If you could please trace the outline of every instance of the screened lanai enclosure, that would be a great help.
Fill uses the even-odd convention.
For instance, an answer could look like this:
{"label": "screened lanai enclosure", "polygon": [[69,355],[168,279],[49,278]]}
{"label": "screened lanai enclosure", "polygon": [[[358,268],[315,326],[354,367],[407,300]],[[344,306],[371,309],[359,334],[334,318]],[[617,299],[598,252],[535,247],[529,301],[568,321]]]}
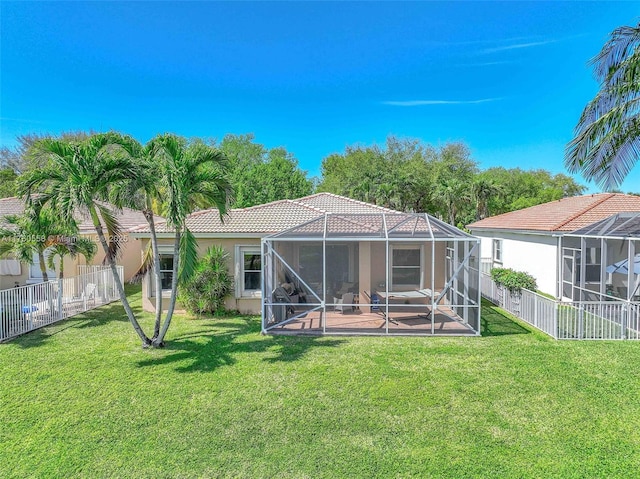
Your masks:
{"label": "screened lanai enclosure", "polygon": [[579,301],[612,301],[617,300],[639,302],[640,298],[640,213],[620,213],[564,236],[562,240],[561,296],[566,300]]}
{"label": "screened lanai enclosure", "polygon": [[464,232],[426,214],[394,213],[360,214],[328,214],[263,239],[263,288],[262,329],[264,333],[301,334],[476,335],[480,334],[480,307],[479,240]]}

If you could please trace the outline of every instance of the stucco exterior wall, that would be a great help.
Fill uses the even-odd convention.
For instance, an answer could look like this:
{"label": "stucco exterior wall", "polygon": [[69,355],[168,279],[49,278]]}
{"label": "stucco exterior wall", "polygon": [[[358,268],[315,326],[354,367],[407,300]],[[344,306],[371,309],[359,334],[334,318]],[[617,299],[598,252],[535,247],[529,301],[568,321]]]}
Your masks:
{"label": "stucco exterior wall", "polygon": [[[385,242],[361,242],[359,246],[360,258],[359,266],[360,278],[360,290],[370,292],[377,289],[379,290],[384,289],[384,285],[386,281],[386,246]],[[435,289],[440,290],[444,286],[445,280],[445,262],[446,244],[443,242],[435,242],[435,261],[434,265]],[[423,258],[422,261],[423,284],[425,288],[431,288],[432,260],[432,243],[422,243]],[[394,245],[390,242],[390,248]],[[408,243],[401,243],[405,245]]]}
{"label": "stucco exterior wall", "polygon": [[[143,251],[140,240],[125,235],[122,244],[122,253],[117,263],[124,267],[124,271],[125,281],[129,281],[133,275],[137,272],[141,264]],[[79,274],[79,265],[101,265],[105,255],[102,247],[95,235],[82,235],[96,242],[97,248],[97,252],[93,259],[88,263],[82,255],[75,258],[65,257],[64,262],[64,277],[70,277],[75,276]],[[0,290],[14,287],[17,283],[21,286],[40,281],[40,279],[33,280],[30,276],[30,264],[21,263],[21,275],[0,275]],[[59,273],[59,260],[55,259],[56,265],[55,276],[50,276],[50,279],[56,279]]]}
{"label": "stucco exterior wall", "polygon": [[20,264],[21,271],[21,275],[0,275],[0,290],[7,289],[14,287],[18,282],[18,285],[23,286],[25,285],[29,277],[29,266],[24,264]]}
{"label": "stucco exterior wall", "polygon": [[[227,309],[239,311],[244,314],[261,314],[261,297],[242,297],[238,294],[240,279],[239,275],[241,258],[237,257],[238,247],[253,246],[260,249],[260,238],[199,238],[198,243],[198,254],[202,256],[211,245],[221,245],[230,255],[229,269],[234,278],[234,292],[226,301],[225,305]],[[386,279],[385,242],[360,242],[358,246],[358,280],[360,293],[377,289]],[[436,290],[441,289],[445,282],[445,251],[446,245],[442,243],[436,243],[435,282]],[[423,269],[425,287],[431,287],[431,243],[424,243],[424,250]],[[153,311],[155,307],[155,297],[151,294],[152,289],[148,277],[143,280],[143,306],[146,311]],[[286,258],[290,258],[292,267],[297,267],[294,250],[296,245],[283,242],[276,245],[279,252]],[[160,247],[170,249],[174,243],[172,239],[160,238],[159,243]],[[142,252],[146,247],[148,239],[141,239],[138,244]],[[166,309],[166,297],[163,301],[163,309]]]}
{"label": "stucco exterior wall", "polygon": [[[139,269],[141,265],[144,248],[141,247],[141,240],[134,238],[127,234],[123,234],[121,244],[121,254],[116,263],[124,267],[124,280],[128,282]],[[78,275],[78,265],[102,265],[105,255],[99,240],[96,234],[84,235],[94,241],[97,247],[97,253],[91,261],[87,262],[84,257],[80,256],[75,263],[73,263],[68,269],[65,262],[65,276]]]}
{"label": "stucco exterior wall", "polygon": [[[260,238],[239,238],[235,239],[221,238],[198,238],[198,254],[201,256],[205,254],[207,249],[214,245],[220,245],[229,253],[229,270],[234,278],[234,291],[230,297],[225,301],[225,307],[230,310],[236,310],[243,314],[260,314],[261,310],[261,297],[244,297],[238,296],[239,284],[240,279],[238,273],[240,265],[240,258],[236,257],[237,247],[246,246],[254,246],[260,249]],[[155,298],[151,293],[151,289],[148,275],[143,282],[143,308],[147,311],[155,311]],[[161,238],[158,241],[160,247],[173,247],[173,239]],[[140,239],[138,243],[141,252],[145,250],[148,239]],[[166,297],[163,301],[163,310],[167,307]]]}
{"label": "stucco exterior wall", "polygon": [[[557,271],[558,251],[558,238],[550,235],[502,232],[495,232],[473,231],[473,234],[481,239],[481,258],[492,258],[494,267],[503,267],[526,272],[530,274],[536,279],[539,291],[555,296],[557,292],[558,275]],[[502,239],[502,263],[497,263],[493,257],[493,239]]]}

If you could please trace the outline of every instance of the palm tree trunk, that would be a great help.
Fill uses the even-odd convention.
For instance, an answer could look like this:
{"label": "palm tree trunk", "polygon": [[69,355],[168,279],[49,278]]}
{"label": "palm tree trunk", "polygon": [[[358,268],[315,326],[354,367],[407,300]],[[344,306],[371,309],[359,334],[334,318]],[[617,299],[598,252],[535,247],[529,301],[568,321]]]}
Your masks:
{"label": "palm tree trunk", "polygon": [[144,210],[143,213],[150,227],[153,261],[153,271],[154,275],[156,296],[155,297],[155,314],[154,333],[152,339],[152,343],[159,336],[161,323],[162,311],[162,286],[160,274],[160,262],[159,251],[153,212],[149,201],[147,201],[147,209]]}
{"label": "palm tree trunk", "polygon": [[153,343],[154,347],[164,347],[164,337],[170,325],[174,311],[177,298],[178,279],[180,252],[180,245],[181,233],[180,228],[176,228],[174,248],[173,273],[172,280],[172,286],[169,306],[168,308],[167,315],[161,329],[160,333]]}
{"label": "palm tree trunk", "polygon": [[137,321],[125,294],[123,285],[117,271],[114,259],[109,253],[109,248],[98,216],[95,207],[91,206],[89,209],[90,214],[99,239],[105,253],[107,261],[111,269],[116,286],[120,295],[121,301],[129,320],[142,342],[143,347],[148,347],[151,343],[150,339],[147,337]]}
{"label": "palm tree trunk", "polygon": [[39,264],[42,274],[43,282],[48,282],[49,280],[43,251],[39,251],[38,254]]}

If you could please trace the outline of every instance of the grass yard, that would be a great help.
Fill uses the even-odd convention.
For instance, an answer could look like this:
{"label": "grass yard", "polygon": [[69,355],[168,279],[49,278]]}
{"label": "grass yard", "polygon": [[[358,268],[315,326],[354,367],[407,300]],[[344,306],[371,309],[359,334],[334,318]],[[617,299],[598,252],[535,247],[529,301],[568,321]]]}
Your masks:
{"label": "grass yard", "polygon": [[[640,342],[553,341],[506,317],[487,304],[483,310],[483,338],[366,337],[261,337],[257,317],[203,319],[175,318],[164,350],[142,350],[118,303],[0,345],[0,468],[2,477],[121,477],[125,478],[248,477],[309,478],[330,477],[519,477],[637,477],[640,461]],[[131,289],[134,304],[140,309],[140,291]],[[148,330],[151,316],[141,316]]]}

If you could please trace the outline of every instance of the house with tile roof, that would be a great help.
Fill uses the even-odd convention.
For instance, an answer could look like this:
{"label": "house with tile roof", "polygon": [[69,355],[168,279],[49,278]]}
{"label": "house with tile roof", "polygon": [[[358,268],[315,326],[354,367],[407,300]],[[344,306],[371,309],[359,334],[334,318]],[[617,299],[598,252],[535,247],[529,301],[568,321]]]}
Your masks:
{"label": "house with tile roof", "polygon": [[567,238],[575,232],[620,213],[631,212],[640,212],[640,196],[615,193],[602,193],[565,198],[535,206],[487,218],[466,226],[473,234],[481,239],[481,255],[483,263],[490,267],[504,267],[527,272],[536,278],[539,290],[557,297],[568,297],[563,292],[563,274],[568,281],[588,287],[590,282],[604,285],[601,279],[589,278],[595,274],[597,264],[600,272],[604,271],[602,261],[606,261],[602,255],[600,246],[596,245],[583,255],[578,253],[581,249],[575,247],[575,241]]}
{"label": "house with tile roof", "polygon": [[[261,305],[261,239],[265,237],[305,223],[322,216],[326,213],[397,213],[397,211],[329,193],[319,193],[293,200],[285,199],[245,208],[231,209],[223,219],[215,208],[194,212],[187,217],[186,225],[198,240],[198,252],[201,256],[212,245],[221,245],[228,251],[232,262],[231,269],[235,279],[234,296],[228,299],[226,307],[246,313],[260,313]],[[168,297],[170,291],[173,261],[173,232],[165,223],[161,222],[156,225],[156,231],[159,241],[163,290],[163,296]],[[151,298],[155,297],[153,281],[143,280],[143,307],[151,312],[155,306]],[[142,225],[131,230],[131,236],[139,240],[144,252],[150,239],[149,226]]]}
{"label": "house with tile roof", "polygon": [[[118,263],[124,267],[125,280],[129,280],[139,270],[141,263],[141,255],[139,241],[128,234],[130,230],[147,222],[141,212],[127,208],[118,209],[112,206],[112,210],[122,226],[122,236],[120,240],[122,247]],[[0,290],[10,288],[18,285],[22,286],[42,281],[42,273],[35,257],[33,264],[23,264],[13,259],[0,259]],[[78,275],[84,266],[101,265],[104,258],[104,254],[100,245],[92,222],[89,216],[79,212],[75,215],[79,230],[79,235],[91,239],[97,243],[98,247],[95,257],[88,264],[84,257],[80,256],[74,259],[65,257],[65,271],[68,276]],[[0,198],[0,225],[4,225],[2,219],[8,215],[21,215],[24,211],[25,205],[22,199],[16,197]],[[52,279],[56,276],[56,272],[50,270],[49,274]],[[157,221],[163,221],[161,217],[156,217]]]}
{"label": "house with tile roof", "polygon": [[[471,235],[426,214],[405,213],[329,193],[320,193],[293,200],[287,199],[241,209],[232,209],[222,220],[217,209],[194,212],[187,219],[187,226],[198,241],[198,251],[201,256],[211,245],[220,245],[228,252],[235,285],[233,294],[226,300],[226,307],[244,313],[263,314],[263,332],[289,334],[453,334],[476,335],[480,330],[479,261],[479,241]],[[171,286],[174,234],[166,224],[157,224],[156,229],[160,245],[163,309],[167,304]],[[155,305],[154,281],[147,277],[143,283],[143,307],[151,312]],[[130,232],[146,248],[150,240],[150,230],[144,225]]]}

